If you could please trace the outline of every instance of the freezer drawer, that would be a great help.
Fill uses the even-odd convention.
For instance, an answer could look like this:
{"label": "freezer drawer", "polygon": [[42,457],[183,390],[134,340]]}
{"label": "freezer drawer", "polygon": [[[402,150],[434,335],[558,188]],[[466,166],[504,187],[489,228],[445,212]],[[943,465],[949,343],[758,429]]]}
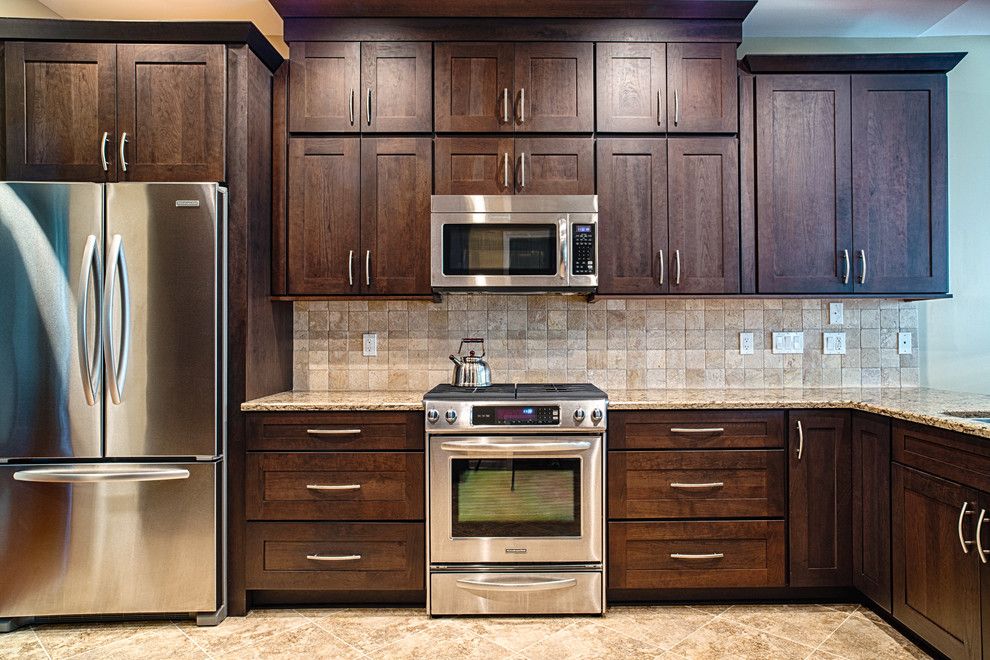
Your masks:
{"label": "freezer drawer", "polygon": [[0,618],[67,615],[212,612],[218,608],[218,480],[221,474],[221,462],[203,463],[141,464],[0,465],[0,563],[3,567],[3,587],[0,591]]}
{"label": "freezer drawer", "polygon": [[553,567],[546,567],[550,572],[539,571],[540,566],[533,566],[533,572],[433,572],[430,576],[430,615],[503,614],[602,614],[603,608],[602,573],[598,571],[554,571]]}

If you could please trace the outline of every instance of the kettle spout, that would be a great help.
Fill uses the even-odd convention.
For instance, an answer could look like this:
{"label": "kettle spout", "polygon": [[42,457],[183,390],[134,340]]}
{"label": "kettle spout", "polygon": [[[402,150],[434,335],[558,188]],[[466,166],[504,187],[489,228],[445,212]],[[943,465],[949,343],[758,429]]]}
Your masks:
{"label": "kettle spout", "polygon": [[449,357],[450,360],[456,364],[456,365],[461,366],[464,364],[464,360],[459,356],[451,354]]}

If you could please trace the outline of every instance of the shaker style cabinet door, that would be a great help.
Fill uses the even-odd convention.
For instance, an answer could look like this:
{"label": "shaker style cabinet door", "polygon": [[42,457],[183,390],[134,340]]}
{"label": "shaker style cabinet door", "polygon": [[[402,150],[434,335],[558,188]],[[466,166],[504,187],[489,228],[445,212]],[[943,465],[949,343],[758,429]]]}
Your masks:
{"label": "shaker style cabinet door", "polygon": [[948,291],[946,78],[943,74],[915,75],[852,75],[852,159],[855,291],[865,293],[939,293]]}
{"label": "shaker style cabinet door", "polygon": [[225,180],[224,117],[226,102],[226,50],[223,45],[163,44],[146,45],[122,44],[117,47],[118,102],[117,106],[119,163],[118,179],[122,181],[221,181]]}
{"label": "shaker style cabinet door", "polygon": [[667,130],[666,45],[662,43],[597,43],[596,50],[597,131],[602,132],[663,132]]}
{"label": "shaker style cabinet door", "polygon": [[671,132],[720,132],[733,133],[737,131],[738,95],[736,47],[735,43],[669,43],[667,47],[667,130]]}
{"label": "shaker style cabinet door", "polygon": [[435,190],[436,195],[485,195],[512,194],[514,183],[514,144],[512,138],[464,137],[451,138],[439,136],[436,140]]}
{"label": "shaker style cabinet door", "polygon": [[515,130],[526,132],[592,132],[594,128],[594,64],[593,45],[588,43],[541,42],[537,43],[516,43],[514,57],[514,81],[516,89],[515,108]]}
{"label": "shaker style cabinet door", "polygon": [[360,139],[356,137],[337,138],[292,138],[289,142],[288,175],[288,293],[297,295],[346,294],[359,293],[362,263],[360,255],[361,194]]}
{"label": "shaker style cabinet door", "polygon": [[435,47],[434,81],[435,89],[435,116],[436,132],[512,132],[514,115],[513,62],[514,47],[511,43],[497,42],[476,43],[437,43]]}
{"label": "shaker style cabinet door", "polygon": [[428,137],[416,138],[362,138],[361,175],[361,287],[364,294],[430,294],[430,260],[424,256],[430,254],[430,201],[432,189],[432,139]]}
{"label": "shaker style cabinet door", "polygon": [[361,111],[361,48],[359,42],[293,42],[290,48],[289,89],[289,132],[356,132],[360,131]]}
{"label": "shaker style cabinet door", "polygon": [[738,144],[736,138],[672,138],[667,141],[669,249],[668,273],[670,293],[706,294],[711,293],[737,293],[739,289],[739,255],[740,249],[738,207]]}
{"label": "shaker style cabinet door", "polygon": [[5,137],[6,170],[4,179],[12,180],[111,181],[115,179],[118,134],[116,128],[116,47],[111,44],[22,42],[8,42],[4,47],[4,86],[6,114]]}
{"label": "shaker style cabinet door", "polygon": [[594,167],[594,139],[590,137],[580,138],[553,137],[545,138],[521,138],[515,138],[514,145],[516,158],[515,187],[516,194],[557,195],[591,195],[595,193]]}
{"label": "shaker style cabinet door", "polygon": [[846,75],[767,75],[756,78],[756,157],[758,293],[851,293],[853,289],[852,262],[853,256],[850,159],[850,78]]}
{"label": "shaker style cabinet door", "polygon": [[370,42],[361,44],[361,100],[362,132],[431,132],[433,128],[432,77],[432,44],[428,42]]}
{"label": "shaker style cabinet door", "polygon": [[597,174],[599,203],[599,292],[603,294],[642,294],[668,292],[665,263],[670,259],[667,247],[667,141],[660,138],[633,139],[623,138],[598,139],[597,152]]}
{"label": "shaker style cabinet door", "polygon": [[890,504],[891,432],[889,419],[855,412],[852,418],[852,546],[853,585],[886,612],[891,612],[891,587]]}

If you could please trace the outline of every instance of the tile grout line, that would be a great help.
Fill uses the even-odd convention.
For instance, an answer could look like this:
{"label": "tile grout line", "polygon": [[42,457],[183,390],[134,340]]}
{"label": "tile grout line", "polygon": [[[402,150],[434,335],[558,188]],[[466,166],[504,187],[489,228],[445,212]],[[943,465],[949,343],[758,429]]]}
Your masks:
{"label": "tile grout line", "polygon": [[[738,625],[746,629],[763,634],[807,648],[811,649],[812,654],[818,647],[811,647],[809,644],[795,640],[780,634],[773,633],[739,621],[724,619],[727,623]],[[852,614],[851,611],[846,617],[832,633],[829,633],[823,641],[819,643],[819,646],[831,636]],[[730,611],[734,606],[730,606],[725,612]],[[832,608],[828,608],[837,611]],[[806,658],[811,656],[805,656]]]}
{"label": "tile grout line", "polygon": [[184,636],[209,659],[213,660],[213,656],[201,645],[194,639],[183,630],[174,620],[170,620],[170,623]]}
{"label": "tile grout line", "polygon": [[52,656],[38,634],[35,626],[31,626],[30,629],[35,639],[49,660],[52,660]]}
{"label": "tile grout line", "polygon": [[[857,606],[856,608],[847,614],[847,615],[835,630],[830,633],[818,644],[806,658],[810,658],[817,652],[818,652],[825,643],[834,636],[834,635],[855,613],[859,611],[860,606]],[[837,654],[832,654],[842,657]]]}
{"label": "tile grout line", "polygon": [[[709,620],[699,626],[683,637],[679,639],[667,649],[663,649],[663,647],[654,644],[657,648],[661,648],[665,653],[669,652],[673,652],[672,649],[684,641],[689,637],[709,624],[723,613],[713,614],[700,610],[689,605],[675,605],[674,607],[683,607],[698,611],[700,613],[709,615]],[[729,610],[727,608],[723,612]],[[682,654],[674,654],[679,656]]]}
{"label": "tile grout line", "polygon": [[306,616],[301,610],[300,612],[313,626],[341,643],[347,648],[351,649],[357,653],[362,658],[369,657],[370,654],[358,648],[338,635],[320,625],[320,618],[313,618]]}

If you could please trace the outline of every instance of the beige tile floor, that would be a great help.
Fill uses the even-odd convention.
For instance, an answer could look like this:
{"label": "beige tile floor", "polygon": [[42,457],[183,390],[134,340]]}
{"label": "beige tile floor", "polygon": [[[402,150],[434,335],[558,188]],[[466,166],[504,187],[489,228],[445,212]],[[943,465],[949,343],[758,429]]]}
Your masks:
{"label": "beige tile floor", "polygon": [[740,605],[732,606],[653,606],[612,608],[604,618],[488,618],[428,619],[421,609],[356,609],[256,610],[244,618],[232,617],[216,628],[198,628],[190,622],[160,622],[41,625],[0,636],[0,658],[156,659],[161,658],[450,658],[521,659],[586,658],[747,659],[924,658],[928,656],[867,609],[853,605]]}

